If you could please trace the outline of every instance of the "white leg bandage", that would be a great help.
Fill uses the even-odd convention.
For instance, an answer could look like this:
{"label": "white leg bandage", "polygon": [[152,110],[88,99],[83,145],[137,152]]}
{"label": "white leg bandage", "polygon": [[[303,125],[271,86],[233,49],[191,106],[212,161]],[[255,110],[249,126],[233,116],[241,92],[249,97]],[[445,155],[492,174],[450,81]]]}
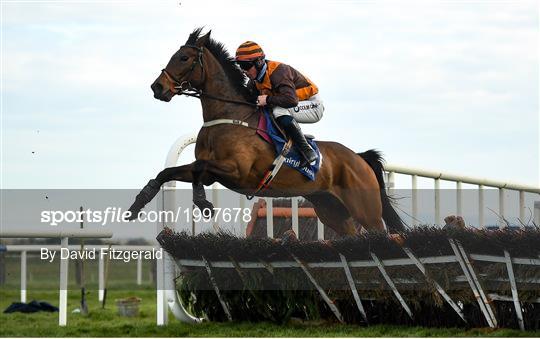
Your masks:
{"label": "white leg bandage", "polygon": [[296,107],[285,109],[287,108],[277,107],[273,108],[273,113],[276,118],[286,115],[292,116],[298,123],[313,123],[317,122],[322,118],[324,110],[323,102],[319,98],[318,94],[304,101],[300,101]]}

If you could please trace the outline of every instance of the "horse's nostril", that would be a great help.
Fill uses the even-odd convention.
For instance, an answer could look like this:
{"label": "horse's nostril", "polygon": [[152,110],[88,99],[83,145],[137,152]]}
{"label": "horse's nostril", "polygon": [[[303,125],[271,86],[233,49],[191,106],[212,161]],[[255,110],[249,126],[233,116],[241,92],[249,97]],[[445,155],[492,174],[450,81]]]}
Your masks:
{"label": "horse's nostril", "polygon": [[160,93],[164,90],[163,89],[162,85],[156,82],[157,83],[152,84],[151,87],[151,88],[155,95],[162,94]]}

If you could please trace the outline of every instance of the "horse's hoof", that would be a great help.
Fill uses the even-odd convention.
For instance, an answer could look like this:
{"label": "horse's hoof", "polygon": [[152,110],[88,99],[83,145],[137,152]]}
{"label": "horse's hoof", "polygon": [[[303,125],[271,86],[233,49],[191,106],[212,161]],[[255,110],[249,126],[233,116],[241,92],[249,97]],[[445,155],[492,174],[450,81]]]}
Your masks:
{"label": "horse's hoof", "polygon": [[193,200],[193,203],[200,209],[203,214],[204,215],[208,215],[207,212],[205,212],[207,209],[210,210],[211,216],[213,217],[215,213],[213,204],[207,200],[205,199],[201,199],[203,200]]}
{"label": "horse's hoof", "polygon": [[130,212],[130,215],[125,218],[126,221],[132,221],[138,218],[138,216],[140,212],[140,210],[138,211],[132,210],[131,207],[128,211]]}
{"label": "horse's hoof", "polygon": [[139,199],[136,199],[136,200],[127,211],[131,213],[124,219],[127,221],[132,221],[138,218],[141,209],[145,206],[140,204]]}
{"label": "horse's hoof", "polygon": [[160,189],[160,185],[157,180],[153,179],[148,182],[148,183],[141,191],[136,197],[135,201],[128,210],[131,214],[125,220],[131,221],[137,219],[141,210],[156,196]]}
{"label": "horse's hoof", "polygon": [[293,230],[287,230],[287,231],[283,233],[281,240],[281,244],[284,245],[295,243],[299,242],[298,238],[296,234]]}

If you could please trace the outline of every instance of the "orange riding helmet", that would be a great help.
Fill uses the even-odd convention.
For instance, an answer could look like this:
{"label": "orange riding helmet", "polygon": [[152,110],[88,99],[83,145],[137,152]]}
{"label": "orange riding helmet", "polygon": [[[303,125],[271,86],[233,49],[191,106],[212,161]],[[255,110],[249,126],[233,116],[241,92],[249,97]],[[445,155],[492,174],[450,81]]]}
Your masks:
{"label": "orange riding helmet", "polygon": [[236,51],[236,56],[235,60],[238,62],[247,61],[254,61],[258,59],[264,59],[265,55],[261,47],[256,43],[252,41],[246,41],[239,46]]}

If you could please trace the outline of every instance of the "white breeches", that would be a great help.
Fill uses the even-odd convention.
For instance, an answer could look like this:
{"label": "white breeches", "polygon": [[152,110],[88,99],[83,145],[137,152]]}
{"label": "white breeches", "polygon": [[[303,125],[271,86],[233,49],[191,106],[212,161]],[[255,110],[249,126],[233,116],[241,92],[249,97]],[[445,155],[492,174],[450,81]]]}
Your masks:
{"label": "white breeches", "polygon": [[318,94],[317,94],[304,101],[300,101],[296,107],[289,108],[275,107],[273,110],[273,114],[275,118],[286,115],[292,116],[298,123],[313,123],[318,122],[322,118],[324,110],[324,106],[322,101],[320,99]]}

